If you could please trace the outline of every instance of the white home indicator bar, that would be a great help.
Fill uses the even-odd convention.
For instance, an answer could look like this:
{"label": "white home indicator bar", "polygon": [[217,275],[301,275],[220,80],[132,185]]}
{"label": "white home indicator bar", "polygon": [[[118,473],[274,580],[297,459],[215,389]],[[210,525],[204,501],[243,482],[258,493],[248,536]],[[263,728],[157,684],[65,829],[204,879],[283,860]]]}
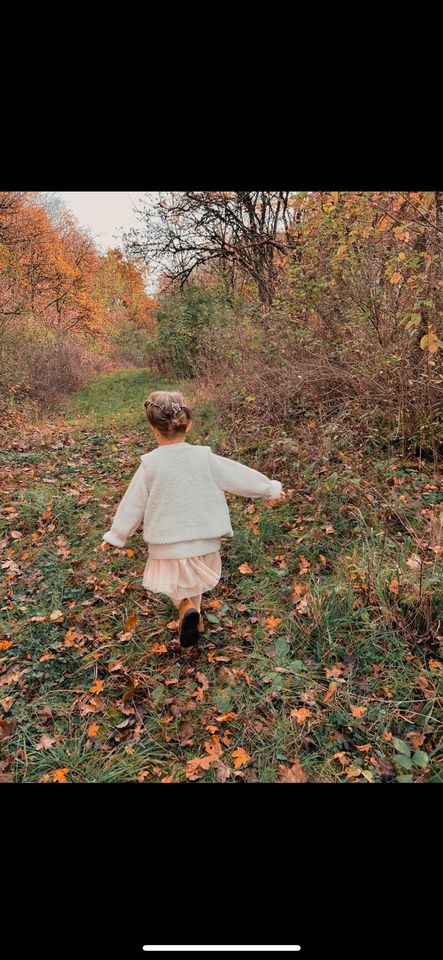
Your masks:
{"label": "white home indicator bar", "polygon": [[301,945],[277,945],[273,946],[267,945],[263,946],[251,945],[226,945],[222,946],[218,945],[207,946],[197,945],[192,946],[187,944],[187,946],[173,945],[154,946],[144,945],[142,950],[153,952],[159,951],[164,952],[202,952],[206,951],[217,952],[231,951],[246,952],[282,952],[301,951]]}

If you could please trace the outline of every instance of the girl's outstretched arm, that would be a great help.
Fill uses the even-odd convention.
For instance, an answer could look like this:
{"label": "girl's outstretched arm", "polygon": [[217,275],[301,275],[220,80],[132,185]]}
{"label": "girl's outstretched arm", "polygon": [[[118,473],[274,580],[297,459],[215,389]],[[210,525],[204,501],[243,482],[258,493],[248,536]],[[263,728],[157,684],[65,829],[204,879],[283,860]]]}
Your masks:
{"label": "girl's outstretched arm", "polygon": [[104,541],[121,548],[125,546],[126,540],[136,531],[144,516],[149,494],[146,475],[143,464],[140,464],[129,485],[117,509],[111,528],[103,536]]}
{"label": "girl's outstretched arm", "polygon": [[247,497],[262,497],[266,499],[276,499],[282,491],[282,484],[277,480],[270,479],[260,472],[237,461],[217,455],[211,452],[210,457],[211,467],[215,481],[221,490]]}

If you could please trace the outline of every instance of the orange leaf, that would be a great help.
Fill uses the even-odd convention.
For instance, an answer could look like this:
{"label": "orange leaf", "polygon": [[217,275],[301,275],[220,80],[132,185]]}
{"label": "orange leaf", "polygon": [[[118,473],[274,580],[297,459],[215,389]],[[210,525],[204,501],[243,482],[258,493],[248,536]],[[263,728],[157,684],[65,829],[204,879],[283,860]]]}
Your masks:
{"label": "orange leaf", "polygon": [[392,594],[397,595],[399,591],[399,587],[398,580],[397,578],[393,578],[390,583],[389,586],[389,590]]}
{"label": "orange leaf", "polygon": [[401,274],[402,273],[396,272],[394,273],[393,273],[390,279],[390,283],[392,284],[396,284],[400,283],[403,278]]}
{"label": "orange leaf", "polygon": [[155,643],[151,646],[151,652],[156,654],[160,654],[167,653],[167,648],[165,644],[159,643],[161,644]]}
{"label": "orange leaf", "polygon": [[243,574],[248,574],[253,573],[253,571],[249,564],[245,562],[238,567],[239,572]]}
{"label": "orange leaf", "polygon": [[357,746],[357,749],[362,752],[367,752],[371,750],[372,749],[371,744],[363,744],[365,745]]}
{"label": "orange leaf", "polygon": [[0,650],[3,651],[9,649],[12,645],[12,641],[6,640],[4,640],[0,642]]}
{"label": "orange leaf", "polygon": [[69,771],[69,768],[59,768],[52,772],[52,776],[53,782],[58,782],[63,783],[68,782],[66,775]]}
{"label": "orange leaf", "polygon": [[323,699],[323,702],[327,702],[331,699],[335,692],[337,688],[337,683],[332,681],[329,685],[328,691]]}
{"label": "orange leaf", "polygon": [[211,600],[207,605],[208,608],[214,609],[218,609],[222,606],[222,602],[219,600]]}
{"label": "orange leaf", "polygon": [[243,748],[239,747],[232,753],[232,757],[234,760],[234,766],[236,770],[248,763],[250,759],[250,755],[247,754]]}
{"label": "orange leaf", "polygon": [[272,630],[282,622],[282,618],[280,617],[276,617],[270,616],[272,617],[267,618],[265,622],[269,630]]}
{"label": "orange leaf", "polygon": [[132,614],[128,619],[125,624],[123,629],[127,632],[133,630],[137,622],[137,618],[135,614]]}
{"label": "orange leaf", "polygon": [[166,783],[173,782],[173,778],[170,776],[166,776],[159,781],[162,783]]}
{"label": "orange leaf", "polygon": [[96,693],[98,694],[102,692],[104,685],[104,681],[100,680],[96,680],[93,685],[89,688],[91,693]]}
{"label": "orange leaf", "polygon": [[364,714],[366,712],[367,708],[362,706],[351,706],[350,709],[352,716],[356,718],[361,718]]}
{"label": "orange leaf", "polygon": [[302,724],[304,723],[306,719],[312,715],[310,710],[306,708],[295,709],[291,710],[290,716],[296,719],[297,723]]}
{"label": "orange leaf", "polygon": [[98,732],[100,726],[96,723],[92,723],[88,728],[87,734],[88,738],[94,738]]}

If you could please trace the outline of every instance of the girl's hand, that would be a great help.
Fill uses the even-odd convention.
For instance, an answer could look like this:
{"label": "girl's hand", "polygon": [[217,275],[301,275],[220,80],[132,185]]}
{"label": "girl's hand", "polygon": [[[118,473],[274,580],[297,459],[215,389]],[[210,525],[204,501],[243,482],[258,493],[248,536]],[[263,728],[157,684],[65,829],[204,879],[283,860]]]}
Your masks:
{"label": "girl's hand", "polygon": [[277,495],[279,496],[276,497],[268,500],[265,502],[271,506],[273,506],[280,502],[285,500],[287,495],[286,494],[283,490]]}

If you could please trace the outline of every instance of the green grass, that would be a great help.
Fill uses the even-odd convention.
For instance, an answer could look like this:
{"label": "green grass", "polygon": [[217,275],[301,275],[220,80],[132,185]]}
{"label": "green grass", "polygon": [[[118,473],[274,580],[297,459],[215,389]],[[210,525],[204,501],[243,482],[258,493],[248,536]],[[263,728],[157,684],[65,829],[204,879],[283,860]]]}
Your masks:
{"label": "green grass", "polygon": [[[4,505],[0,515],[3,574],[0,641],[0,697],[3,740],[0,773],[4,779],[47,782],[62,768],[68,782],[185,780],[190,773],[189,762],[215,749],[219,759],[198,771],[199,780],[244,779],[275,783],[298,758],[308,780],[364,783],[403,778],[441,780],[442,680],[440,623],[443,616],[441,558],[426,541],[429,522],[440,514],[439,485],[432,473],[391,460],[375,466],[355,460],[349,468],[341,468],[337,449],[330,450],[335,480],[300,448],[299,460],[282,461],[282,479],[293,495],[275,506],[228,496],[235,535],[223,541],[223,576],[217,588],[203,600],[220,602],[218,607],[205,609],[207,631],[199,654],[179,652],[167,624],[176,614],[168,599],[146,594],[140,582],[147,553],[140,532],[122,550],[100,551],[100,541],[143,451],[153,447],[141,404],[150,390],[160,387],[183,388],[194,405],[194,384],[165,383],[143,369],[102,376],[67,402],[62,415],[37,436],[24,437],[19,453],[4,451],[0,465]],[[213,401],[196,402],[190,439],[259,468],[270,453],[265,431],[248,453],[231,451],[227,425],[221,424]],[[236,770],[233,753],[240,747],[248,756]],[[424,563],[421,571],[408,563],[418,550]],[[253,574],[240,574],[238,567],[247,561]],[[59,609],[63,619],[49,619]]]}

